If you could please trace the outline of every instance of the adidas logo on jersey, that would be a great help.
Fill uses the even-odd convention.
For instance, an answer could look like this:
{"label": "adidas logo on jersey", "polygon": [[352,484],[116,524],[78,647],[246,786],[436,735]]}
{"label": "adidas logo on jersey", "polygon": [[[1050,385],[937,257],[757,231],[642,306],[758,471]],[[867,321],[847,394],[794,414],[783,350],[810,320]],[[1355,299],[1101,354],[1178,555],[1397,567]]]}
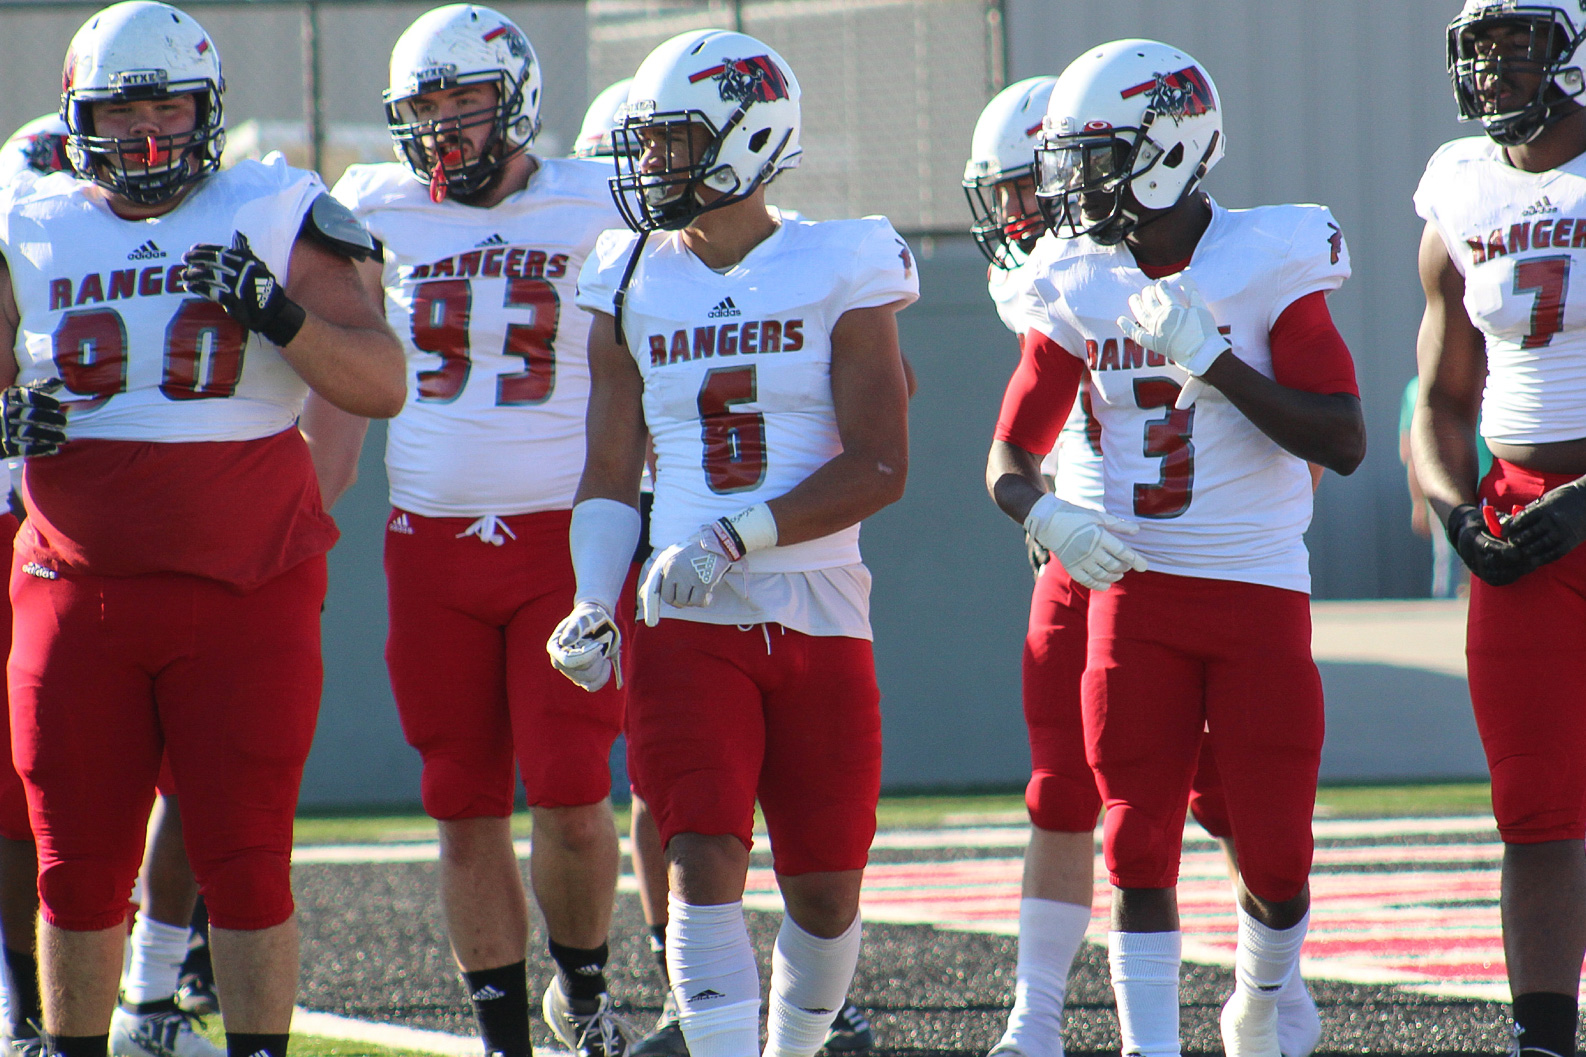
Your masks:
{"label": "adidas logo on jersey", "polygon": [[167,258],[167,253],[158,247],[154,241],[150,239],[127,255],[126,260],[149,260]]}
{"label": "adidas logo on jersey", "polygon": [[725,298],[706,314],[708,318],[730,318],[742,316],[741,311],[735,306],[730,296]]}
{"label": "adidas logo on jersey", "polygon": [[414,535],[415,531],[410,522],[406,513],[402,513],[388,523],[388,531],[399,534]]}
{"label": "adidas logo on jersey", "polygon": [[494,233],[480,242],[476,243],[476,247],[484,247],[500,245],[506,245],[506,241],[498,233]]}
{"label": "adidas logo on jersey", "polygon": [[1522,211],[1522,216],[1526,217],[1559,212],[1558,208],[1544,195],[1536,202],[1532,204]]}
{"label": "adidas logo on jersey", "polygon": [[706,988],[700,992],[690,997],[688,1001],[693,1002],[699,1002],[717,999],[724,998],[724,994],[710,988]]}
{"label": "adidas logo on jersey", "polygon": [[506,997],[505,992],[490,984],[485,985],[470,995],[470,1001],[479,1002],[500,999]]}

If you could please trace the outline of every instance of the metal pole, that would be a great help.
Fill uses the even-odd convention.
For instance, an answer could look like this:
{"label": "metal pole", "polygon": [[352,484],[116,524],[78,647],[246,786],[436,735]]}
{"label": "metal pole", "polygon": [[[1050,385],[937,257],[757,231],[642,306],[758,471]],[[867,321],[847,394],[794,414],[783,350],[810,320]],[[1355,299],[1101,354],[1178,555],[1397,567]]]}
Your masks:
{"label": "metal pole", "polygon": [[732,6],[733,28],[735,32],[743,33],[743,12],[742,10],[743,0],[732,0]]}
{"label": "metal pole", "polygon": [[320,55],[319,4],[311,0],[303,6],[301,42],[302,47],[304,110],[310,168],[316,171],[323,170],[325,133],[323,117]]}
{"label": "metal pole", "polygon": [[1007,21],[1006,0],[988,0],[986,10],[988,37],[988,48],[990,89],[993,95],[1005,87],[1009,79],[1009,43]]}

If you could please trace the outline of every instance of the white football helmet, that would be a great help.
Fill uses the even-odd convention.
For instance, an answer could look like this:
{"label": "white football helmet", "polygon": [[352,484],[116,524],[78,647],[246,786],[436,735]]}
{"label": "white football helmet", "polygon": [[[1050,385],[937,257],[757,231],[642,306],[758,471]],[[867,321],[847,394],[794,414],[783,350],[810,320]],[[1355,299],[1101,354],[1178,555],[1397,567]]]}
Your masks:
{"label": "white football helmet", "polygon": [[72,172],[72,166],[66,155],[67,128],[58,114],[51,113],[28,122],[11,135],[0,148],[0,186],[6,185],[26,170],[44,174],[61,171]]}
{"label": "white football helmet", "polygon": [[1225,143],[1219,94],[1206,70],[1182,50],[1151,40],[1130,39],[1110,42],[1088,50],[1060,75],[1051,95],[1037,157],[1037,198],[1052,230],[1064,239],[1087,235],[1104,246],[1120,243],[1142,220],[1141,211],[1164,211],[1186,198],[1223,155]]}
{"label": "white football helmet", "polygon": [[[1467,0],[1447,30],[1447,64],[1462,121],[1480,120],[1488,136],[1504,146],[1527,143],[1574,108],[1566,104],[1586,93],[1586,75],[1574,58],[1586,31],[1586,0]],[[1501,110],[1506,73],[1540,75],[1541,83],[1531,99]],[[1511,39],[1507,48],[1497,48],[1491,35],[1506,29]],[[1522,54],[1519,33],[1525,36]]]}
{"label": "white football helmet", "polygon": [[[76,173],[137,204],[154,205],[165,202],[218,168],[224,145],[222,94],[224,87],[219,54],[211,38],[193,18],[169,5],[149,0],[127,0],[101,10],[87,21],[72,39],[64,66],[61,117],[67,128],[67,155]],[[197,124],[191,134],[122,138],[99,136],[93,126],[92,103],[157,99],[183,94],[195,95]]]}
{"label": "white football helmet", "polygon": [[1026,181],[1033,186],[1034,155],[1056,76],[1032,77],[1007,86],[988,103],[977,121],[972,138],[971,154],[965,168],[963,186],[974,220],[971,232],[992,266],[1008,270],[1017,266],[1047,226],[1039,210],[1027,211],[1016,188],[1003,188],[999,199],[998,185],[1014,181]]}
{"label": "white football helmet", "polygon": [[[527,148],[540,129],[541,72],[537,57],[524,32],[507,17],[485,6],[455,3],[426,12],[404,31],[392,50],[388,87],[383,95],[388,125],[398,159],[430,187],[432,200],[439,202],[449,196],[465,201],[484,193],[493,183],[507,161]],[[475,84],[493,84],[498,92],[495,106],[444,120],[420,120],[413,111],[412,99],[423,94]],[[490,125],[493,133],[478,157],[467,160],[453,144],[463,128]]]}
{"label": "white football helmet", "polygon": [[624,78],[608,86],[599,93],[590,104],[583,119],[574,147],[572,156],[582,158],[609,157],[614,153],[613,132],[619,122],[619,112],[626,103],[632,78]]}
{"label": "white football helmet", "polygon": [[[800,87],[790,67],[774,50],[750,36],[719,30],[701,30],[678,35],[656,47],[637,70],[615,134],[617,174],[611,181],[613,193],[628,225],[635,231],[682,228],[703,212],[743,199],[782,171],[796,166],[800,157]],[[649,136],[655,161],[646,169],[645,136]],[[693,125],[704,130],[703,146],[689,135]]]}

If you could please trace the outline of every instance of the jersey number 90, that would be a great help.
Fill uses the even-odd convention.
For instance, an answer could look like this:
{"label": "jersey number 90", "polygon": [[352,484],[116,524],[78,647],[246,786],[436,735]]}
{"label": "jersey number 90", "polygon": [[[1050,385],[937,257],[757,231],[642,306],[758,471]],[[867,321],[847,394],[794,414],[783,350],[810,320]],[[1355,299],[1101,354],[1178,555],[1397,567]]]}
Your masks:
{"label": "jersey number 90", "polygon": [[[165,331],[161,391],[166,398],[176,401],[232,397],[241,378],[247,331],[218,305],[205,299],[184,299]],[[68,392],[90,399],[73,404],[80,410],[91,409],[126,389],[128,369],[126,326],[119,312],[107,307],[71,310],[63,314],[53,334],[52,358]]]}

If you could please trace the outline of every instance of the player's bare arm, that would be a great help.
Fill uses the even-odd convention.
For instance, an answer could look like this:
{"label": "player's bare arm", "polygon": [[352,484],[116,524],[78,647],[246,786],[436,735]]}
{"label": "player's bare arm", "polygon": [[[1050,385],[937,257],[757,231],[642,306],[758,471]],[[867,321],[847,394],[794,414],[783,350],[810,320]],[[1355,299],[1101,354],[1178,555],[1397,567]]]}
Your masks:
{"label": "player's bare arm", "polygon": [[405,362],[400,344],[389,328],[351,261],[309,238],[299,236],[292,250],[287,293],[307,314],[299,333],[282,350],[282,354],[311,389],[340,410],[372,418],[389,418],[399,413],[406,399]]}
{"label": "player's bare arm", "polygon": [[1421,489],[1443,523],[1454,508],[1476,501],[1478,477],[1476,434],[1482,391],[1486,374],[1486,356],[1483,338],[1464,308],[1465,283],[1435,226],[1428,222],[1419,249],[1418,266],[1426,303],[1417,338],[1417,356],[1421,381],[1411,434],[1413,464]]}
{"label": "player's bare arm", "polygon": [[648,436],[642,411],[643,380],[631,355],[616,339],[614,321],[610,314],[595,312],[589,333],[588,352],[591,387],[586,422],[586,461],[574,505],[589,499],[610,499],[637,509],[639,485],[646,454]]}
{"label": "player's bare arm", "polygon": [[859,522],[901,498],[906,483],[908,456],[907,417],[908,387],[898,344],[896,321],[897,304],[846,311],[832,330],[831,382],[835,415],[844,450],[788,493],[767,503],[776,519],[778,545],[787,545],[826,536]]}
{"label": "player's bare arm", "polygon": [[1041,471],[1042,456],[1027,450],[1009,441],[994,440],[988,453],[986,480],[988,492],[1001,510],[1016,522],[1023,523],[1036,502],[1049,491]]}
{"label": "player's bare arm", "polygon": [[1224,394],[1258,429],[1289,453],[1343,475],[1350,475],[1364,459],[1366,448],[1366,428],[1359,398],[1351,393],[1319,394],[1283,386],[1229,353],[1217,358],[1201,377]]}
{"label": "player's bare arm", "polygon": [[0,357],[0,386],[9,386],[15,383],[19,373],[19,367],[15,357],[15,344],[20,325],[20,314],[12,286],[9,265],[0,255],[0,346],[7,350],[7,354]]}
{"label": "player's bare arm", "polygon": [[[299,420],[299,429],[308,444],[318,478],[323,506],[328,511],[357,480],[357,466],[368,427],[368,418],[339,408],[317,392],[310,390]],[[377,312],[383,307],[384,292],[381,280],[382,265],[376,261],[365,261],[354,264],[361,284]]]}

